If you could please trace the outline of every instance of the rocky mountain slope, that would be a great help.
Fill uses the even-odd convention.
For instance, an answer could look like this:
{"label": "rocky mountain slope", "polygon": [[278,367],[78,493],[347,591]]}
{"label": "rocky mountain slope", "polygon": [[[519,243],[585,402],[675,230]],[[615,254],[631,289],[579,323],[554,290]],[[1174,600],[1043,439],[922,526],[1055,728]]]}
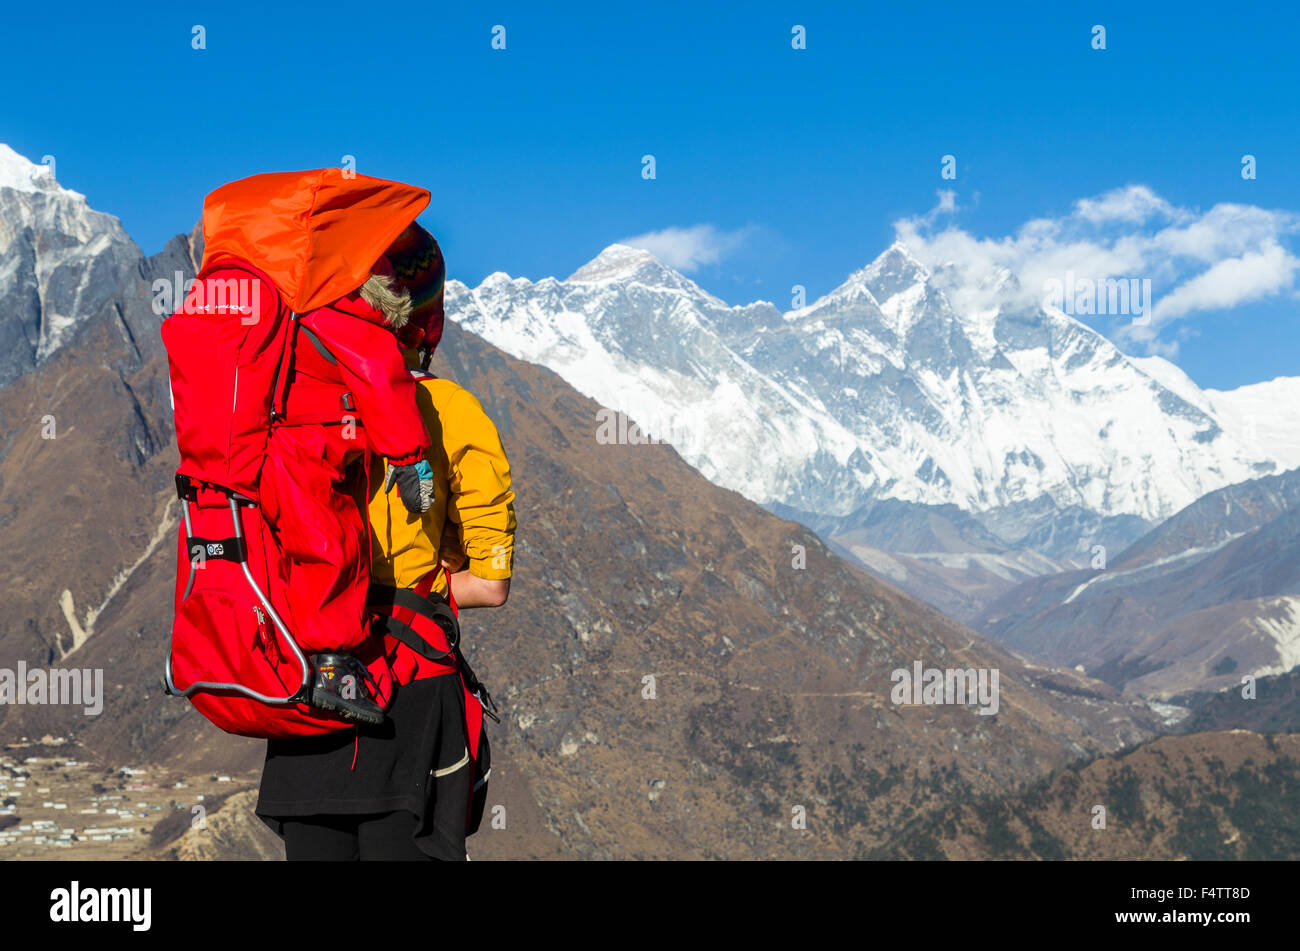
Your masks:
{"label": "rocky mountain slope", "polygon": [[1095,860],[1294,860],[1300,856],[1300,735],[1265,735],[1235,731],[1163,737],[1124,753],[1070,766],[1024,792],[1011,796],[973,798],[915,821],[886,847],[871,853],[872,858]]}
{"label": "rocky mountain slope", "polygon": [[116,218],[90,209],[84,196],[58,186],[47,166],[34,165],[0,142],[0,387],[14,380],[48,358],[73,337],[81,323],[98,318],[114,325],[126,339],[145,336],[146,316],[114,296],[144,266],[144,256],[127,235]]}
{"label": "rocky mountain slope", "polygon": [[1101,569],[1075,571],[1026,581],[990,604],[972,624],[1006,645],[1069,665],[1080,664],[1093,675],[1138,694],[1160,697],[1217,689],[1237,683],[1243,674],[1263,676],[1285,672],[1300,664],[1300,469],[1231,486],[1207,495],[1144,536]]}
{"label": "rocky mountain slope", "polygon": [[1241,683],[1209,695],[1189,696],[1178,700],[1194,708],[1193,712],[1179,724],[1180,730],[1191,733],[1244,729],[1259,733],[1300,733],[1300,667],[1286,673],[1258,678],[1249,690]]}

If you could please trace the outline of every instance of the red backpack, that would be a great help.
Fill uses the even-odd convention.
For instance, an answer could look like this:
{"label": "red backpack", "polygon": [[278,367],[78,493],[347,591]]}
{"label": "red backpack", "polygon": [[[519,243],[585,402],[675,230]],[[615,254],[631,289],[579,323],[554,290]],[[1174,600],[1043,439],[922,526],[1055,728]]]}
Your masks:
{"label": "red backpack", "polygon": [[[258,482],[273,423],[283,417],[297,317],[283,306],[279,292],[264,272],[245,262],[224,258],[201,272],[180,308],[163,323],[161,332],[167,353],[180,463],[176,477],[177,494],[183,508],[179,545],[174,627],[165,673],[167,692],[188,698],[204,716],[227,732],[254,737],[291,737],[329,733],[352,724],[308,704],[313,671],[284,620],[282,562],[276,539],[261,514]],[[379,638],[371,638],[371,655],[357,654],[374,676],[377,701],[383,706],[391,695],[391,681]]]}

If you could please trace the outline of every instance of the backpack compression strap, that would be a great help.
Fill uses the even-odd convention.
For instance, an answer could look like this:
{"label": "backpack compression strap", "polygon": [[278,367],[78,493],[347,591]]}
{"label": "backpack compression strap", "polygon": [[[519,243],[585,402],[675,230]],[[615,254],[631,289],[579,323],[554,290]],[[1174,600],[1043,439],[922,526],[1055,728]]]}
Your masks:
{"label": "backpack compression strap", "polygon": [[[370,606],[379,612],[379,625],[382,630],[420,655],[434,662],[454,664],[460,637],[458,619],[447,602],[423,596],[414,590],[372,585],[369,597]],[[442,630],[450,650],[438,650],[410,626],[390,613],[393,608],[402,608],[433,622]]]}
{"label": "backpack compression strap", "polygon": [[[368,601],[371,608],[376,612],[380,629],[422,656],[434,662],[451,666],[459,673],[468,692],[479,700],[485,715],[499,723],[498,708],[490,693],[477,677],[460,650],[460,632],[454,602],[450,602],[450,578],[448,577],[448,602],[428,595],[435,572],[430,572],[415,589],[401,589],[378,585],[371,585]],[[442,629],[450,649],[446,651],[438,650],[414,629],[391,614],[395,608],[401,608],[432,621]]]}

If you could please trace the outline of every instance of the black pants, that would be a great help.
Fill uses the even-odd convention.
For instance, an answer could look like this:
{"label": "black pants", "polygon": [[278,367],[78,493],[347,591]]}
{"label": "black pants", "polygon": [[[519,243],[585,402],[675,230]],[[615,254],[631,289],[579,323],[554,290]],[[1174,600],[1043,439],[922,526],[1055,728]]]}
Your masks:
{"label": "black pants", "polygon": [[418,848],[413,838],[418,818],[407,810],[381,814],[313,816],[283,820],[283,831],[287,861],[436,861]]}

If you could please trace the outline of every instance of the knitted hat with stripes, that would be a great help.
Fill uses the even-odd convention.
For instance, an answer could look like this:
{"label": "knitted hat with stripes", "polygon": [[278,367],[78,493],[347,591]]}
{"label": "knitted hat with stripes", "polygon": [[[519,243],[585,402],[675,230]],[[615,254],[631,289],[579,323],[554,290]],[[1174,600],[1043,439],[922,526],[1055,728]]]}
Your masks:
{"label": "knitted hat with stripes", "polygon": [[417,346],[431,353],[441,338],[444,316],[445,263],[440,248],[431,234],[417,223],[412,223],[399,236],[383,255],[392,266],[394,278],[400,287],[410,293],[412,309],[409,319],[398,335],[403,347]]}

